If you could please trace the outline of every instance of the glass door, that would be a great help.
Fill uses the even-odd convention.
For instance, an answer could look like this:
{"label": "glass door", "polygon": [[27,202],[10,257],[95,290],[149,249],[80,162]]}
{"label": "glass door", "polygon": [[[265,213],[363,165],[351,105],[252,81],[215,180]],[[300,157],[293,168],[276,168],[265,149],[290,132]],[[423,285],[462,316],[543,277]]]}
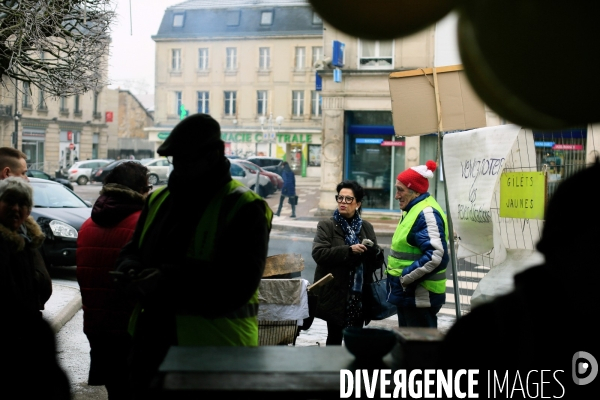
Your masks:
{"label": "glass door", "polygon": [[28,168],[33,169],[38,169],[43,170],[44,156],[44,141],[23,141],[22,146],[22,150],[27,156],[27,160]]}

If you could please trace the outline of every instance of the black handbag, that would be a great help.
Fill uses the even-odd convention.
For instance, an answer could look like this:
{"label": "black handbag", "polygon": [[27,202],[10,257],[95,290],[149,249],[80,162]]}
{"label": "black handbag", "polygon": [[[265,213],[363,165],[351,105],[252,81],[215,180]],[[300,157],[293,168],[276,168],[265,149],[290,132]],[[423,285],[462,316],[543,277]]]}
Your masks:
{"label": "black handbag", "polygon": [[291,205],[297,205],[298,200],[298,196],[289,196],[288,199],[288,203]]}
{"label": "black handbag", "polygon": [[397,307],[393,304],[387,302],[388,295],[387,280],[383,278],[383,267],[378,269],[381,275],[377,278],[376,269],[373,273],[374,281],[369,284],[370,289],[370,293],[366,293],[370,296],[369,301],[365,302],[366,307],[364,311],[366,320],[382,320],[394,315],[397,314]]}

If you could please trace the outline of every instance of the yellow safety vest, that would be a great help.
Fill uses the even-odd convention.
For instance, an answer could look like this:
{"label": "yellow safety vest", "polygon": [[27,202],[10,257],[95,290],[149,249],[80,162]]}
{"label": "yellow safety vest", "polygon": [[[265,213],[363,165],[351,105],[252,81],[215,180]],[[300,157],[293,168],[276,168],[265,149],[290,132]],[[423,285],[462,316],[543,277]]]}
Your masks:
{"label": "yellow safety vest", "polygon": [[[448,237],[448,228],[447,217],[437,202],[433,197],[429,196],[412,207],[407,213],[403,213],[403,217],[398,226],[392,239],[390,254],[388,258],[387,274],[394,276],[401,276],[403,269],[411,265],[415,261],[422,257],[422,253],[419,248],[409,244],[407,240],[409,234],[419,214],[427,207],[431,207],[438,211],[442,217],[444,224],[444,229],[446,241]],[[446,268],[429,276],[419,283],[428,290],[435,293],[445,293],[446,289]]]}
{"label": "yellow safety vest", "polygon": [[[176,315],[178,345],[187,346],[258,346],[258,289],[246,304],[233,312],[216,318],[206,318],[195,315]],[[231,180],[228,184],[224,185],[212,199],[197,225],[195,235],[191,238],[186,257],[200,261],[213,261],[215,256],[214,249],[214,238],[216,237],[220,213],[225,211],[221,209],[221,205],[227,196],[238,196],[234,206],[225,217],[226,224],[232,220],[242,206],[254,201],[264,201],[261,197],[235,180]],[[162,204],[170,193],[166,187],[153,191],[149,200],[149,209],[139,241],[140,248],[149,229]],[[269,206],[265,204],[265,217],[270,227],[272,217],[272,212]],[[137,318],[137,312],[133,316],[130,325],[134,325]],[[144,311],[138,308],[138,312]]]}

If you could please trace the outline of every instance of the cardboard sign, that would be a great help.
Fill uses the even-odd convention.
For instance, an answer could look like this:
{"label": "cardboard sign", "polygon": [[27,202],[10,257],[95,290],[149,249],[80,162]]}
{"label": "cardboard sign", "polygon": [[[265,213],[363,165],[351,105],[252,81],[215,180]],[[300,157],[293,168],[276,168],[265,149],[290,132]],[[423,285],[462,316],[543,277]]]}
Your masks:
{"label": "cardboard sign", "polygon": [[534,219],[543,220],[546,200],[546,175],[542,172],[510,172],[512,173],[502,173],[500,183],[500,217],[507,218],[513,218]]}
{"label": "cardboard sign", "polygon": [[493,236],[492,203],[494,192],[503,169],[507,157],[510,153],[521,128],[514,125],[503,125],[449,134],[445,135],[443,143],[444,159],[444,165],[450,210],[447,211],[451,215],[454,229],[461,238],[459,250],[459,257],[475,254],[483,254],[488,252],[494,247]]}

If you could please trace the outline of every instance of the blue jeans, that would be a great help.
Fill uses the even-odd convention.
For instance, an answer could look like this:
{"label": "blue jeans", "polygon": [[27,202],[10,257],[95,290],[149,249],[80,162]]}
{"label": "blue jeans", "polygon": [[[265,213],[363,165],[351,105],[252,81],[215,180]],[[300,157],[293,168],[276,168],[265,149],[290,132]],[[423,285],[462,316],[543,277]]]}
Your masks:
{"label": "blue jeans", "polygon": [[397,315],[398,317],[398,322],[400,327],[430,327],[437,328],[437,314],[440,310],[442,306],[438,306],[426,308],[406,307],[397,307],[398,311]]}

